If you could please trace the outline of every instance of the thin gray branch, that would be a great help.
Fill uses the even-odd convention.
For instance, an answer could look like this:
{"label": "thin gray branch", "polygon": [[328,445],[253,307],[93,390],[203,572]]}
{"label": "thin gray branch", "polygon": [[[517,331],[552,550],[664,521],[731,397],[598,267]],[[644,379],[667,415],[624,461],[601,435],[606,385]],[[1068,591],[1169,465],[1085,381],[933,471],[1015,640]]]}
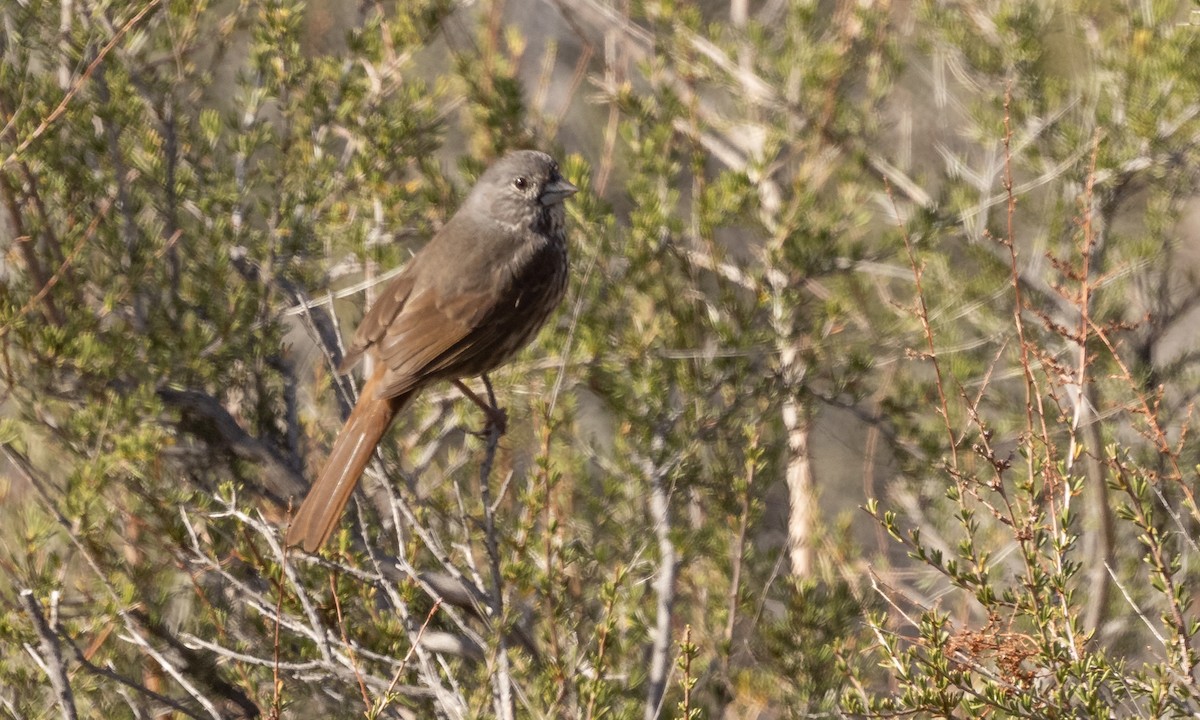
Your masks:
{"label": "thin gray branch", "polygon": [[[156,692],[116,672],[110,668],[102,667],[93,664],[82,651],[69,638],[63,637],[64,642],[81,668],[92,674],[112,680],[127,688],[158,702],[166,708],[170,708],[181,714],[194,720],[199,720],[203,717],[181,703],[171,698]],[[133,709],[132,699],[125,690],[118,690]]]}
{"label": "thin gray branch", "polygon": [[[503,628],[504,618],[504,592],[493,506],[490,489],[490,476],[499,442],[504,430],[500,422],[490,421],[488,429],[486,453],[479,472],[481,500],[484,514],[485,534],[484,538],[488,556],[493,587],[490,602],[496,638],[497,671],[495,675],[497,716],[504,720],[512,720],[515,712],[506,636]],[[483,378],[492,410],[500,415],[503,411],[498,407],[492,386],[485,374]]]}
{"label": "thin gray branch", "polygon": [[[650,512],[659,549],[659,572],[655,583],[656,601],[656,621],[651,652],[644,720],[653,720],[659,716],[664,702],[668,674],[671,664],[671,628],[678,570],[678,560],[675,547],[670,535],[671,529],[667,480],[667,466],[656,466],[649,458],[643,461],[644,471],[650,482]],[[658,428],[651,442],[651,451],[658,454],[665,445],[664,431]]]}
{"label": "thin gray branch", "polygon": [[43,664],[62,711],[62,715],[65,720],[76,720],[78,716],[70,683],[56,635],[49,625],[34,594],[32,589],[22,589],[19,594],[20,601],[31,620],[40,642]]}

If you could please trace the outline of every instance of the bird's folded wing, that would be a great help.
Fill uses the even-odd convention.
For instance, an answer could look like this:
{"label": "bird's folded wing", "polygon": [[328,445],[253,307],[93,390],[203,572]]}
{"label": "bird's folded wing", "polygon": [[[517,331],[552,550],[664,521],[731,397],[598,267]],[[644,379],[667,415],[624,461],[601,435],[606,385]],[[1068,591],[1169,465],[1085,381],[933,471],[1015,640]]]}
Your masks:
{"label": "bird's folded wing", "polygon": [[393,320],[405,307],[414,287],[414,274],[410,265],[399,275],[391,280],[364,316],[357,329],[353,340],[338,368],[339,373],[344,374],[350,371],[360,360],[366,349],[383,338]]}
{"label": "bird's folded wing", "polygon": [[440,296],[433,290],[423,290],[409,297],[402,310],[393,318],[382,336],[374,344],[379,360],[388,370],[378,391],[379,397],[392,397],[413,389],[417,382],[439,377],[456,377],[470,372],[471,358],[493,346],[487,317],[497,301],[490,292],[459,292],[448,298]]}

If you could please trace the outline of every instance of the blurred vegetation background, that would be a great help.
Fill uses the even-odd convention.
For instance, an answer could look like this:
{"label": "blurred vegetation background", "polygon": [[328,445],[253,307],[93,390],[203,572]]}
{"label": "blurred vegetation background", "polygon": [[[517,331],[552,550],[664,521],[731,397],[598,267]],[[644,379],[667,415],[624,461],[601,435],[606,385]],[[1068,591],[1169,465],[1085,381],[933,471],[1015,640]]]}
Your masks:
{"label": "blurred vegetation background", "polygon": [[[425,718],[1193,717],[1200,712],[1198,447],[1190,427],[1197,390],[1200,241],[1200,8],[1188,1],[868,0],[498,0],[335,3],[329,0],[0,0],[0,618],[0,717]],[[567,299],[532,348],[492,379],[511,422],[498,448],[473,435],[483,418],[449,386],[431,388],[396,425],[335,538],[321,558],[282,552],[280,535],[353,400],[355,380],[331,372],[372,293],[451,215],[471,182],[494,157],[517,146],[550,150],[582,192],[569,202],[573,275]]]}

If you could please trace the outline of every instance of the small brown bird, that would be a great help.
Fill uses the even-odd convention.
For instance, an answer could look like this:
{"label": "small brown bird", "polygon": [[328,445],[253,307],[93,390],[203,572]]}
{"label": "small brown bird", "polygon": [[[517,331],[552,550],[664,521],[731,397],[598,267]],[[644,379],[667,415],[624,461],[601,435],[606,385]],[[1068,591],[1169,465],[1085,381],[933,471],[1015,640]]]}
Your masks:
{"label": "small brown bird", "polygon": [[564,295],[569,273],[563,201],[578,189],[561,176],[558,165],[548,154],[519,150],[504,156],[483,174],[458,211],[389,284],[365,316],[338,371],[346,374],[368,352],[376,362],[352,412],[337,438],[324,469],[296,513],[287,534],[286,543],[314,553],[328,540],[374,451],[396,415],[429,382],[482,375],[508,361],[533,338]]}

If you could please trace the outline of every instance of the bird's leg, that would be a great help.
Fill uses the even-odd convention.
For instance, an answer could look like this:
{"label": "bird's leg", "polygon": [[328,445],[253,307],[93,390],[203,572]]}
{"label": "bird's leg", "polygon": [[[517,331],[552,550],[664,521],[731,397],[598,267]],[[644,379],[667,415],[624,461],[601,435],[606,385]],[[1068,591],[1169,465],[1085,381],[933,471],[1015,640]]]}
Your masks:
{"label": "bird's leg", "polygon": [[487,423],[481,434],[486,434],[495,429],[501,436],[506,432],[507,422],[507,415],[504,409],[499,407],[490,381],[485,373],[482,377],[488,396],[488,402],[482,399],[464,383],[457,379],[453,380],[453,384],[469,399],[477,405],[485,414],[487,418]]}

